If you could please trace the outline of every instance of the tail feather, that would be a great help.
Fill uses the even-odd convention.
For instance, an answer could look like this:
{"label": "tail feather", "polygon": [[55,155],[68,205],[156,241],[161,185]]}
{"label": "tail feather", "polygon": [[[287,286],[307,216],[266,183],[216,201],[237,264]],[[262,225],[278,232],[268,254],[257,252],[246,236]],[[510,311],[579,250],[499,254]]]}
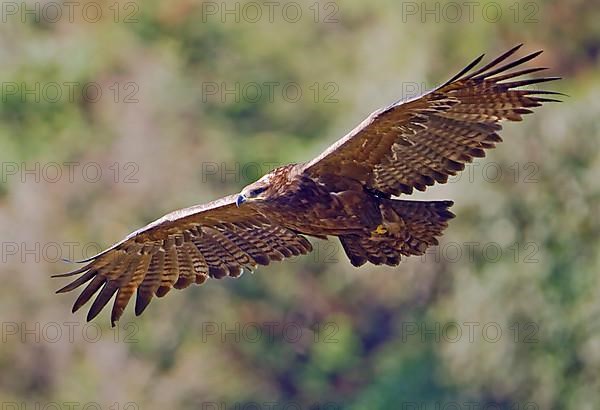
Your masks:
{"label": "tail feather", "polygon": [[448,220],[454,217],[454,214],[447,209],[453,205],[453,201],[423,201],[393,200],[384,200],[380,206],[383,220],[381,227],[374,231],[364,235],[344,235],[340,236],[341,243],[353,266],[360,266],[368,261],[377,265],[383,264],[395,266],[399,264],[401,256],[420,255],[424,254],[427,248],[438,244],[437,236],[440,236],[448,224]]}

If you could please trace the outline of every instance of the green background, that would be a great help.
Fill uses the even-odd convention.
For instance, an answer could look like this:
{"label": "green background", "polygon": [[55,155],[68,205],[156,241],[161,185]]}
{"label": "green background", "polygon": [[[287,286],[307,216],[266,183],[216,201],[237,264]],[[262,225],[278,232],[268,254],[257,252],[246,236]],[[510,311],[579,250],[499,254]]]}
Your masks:
{"label": "green background", "polygon": [[[377,1],[272,3],[272,19],[266,4],[176,0],[167,2],[76,3],[71,22],[64,4],[61,19],[43,3],[16,3],[17,14],[3,6],[0,42],[2,101],[0,105],[0,229],[2,233],[0,304],[0,399],[5,409],[14,405],[67,408],[68,403],[116,409],[249,409],[284,408],[405,409],[410,410],[487,408],[524,409],[595,408],[600,399],[600,250],[597,242],[600,231],[600,133],[599,6],[595,1],[474,2],[471,16],[465,3]],[[534,63],[565,79],[546,87],[569,95],[562,104],[547,104],[518,124],[506,124],[500,146],[446,185],[436,185],[415,198],[454,199],[456,215],[437,249],[402,262],[399,267],[351,267],[337,241],[316,241],[313,255],[259,269],[236,280],[216,280],[155,300],[139,319],[129,305],[116,330],[109,327],[109,310],[85,326],[85,312],[69,313],[76,294],[55,295],[53,291],[67,282],[49,276],[72,268],[58,257],[83,258],[169,211],[234,193],[277,165],[311,159],[381,105],[436,87],[484,51],[490,59],[518,43],[525,43],[521,53],[546,50]],[[101,8],[98,22],[91,7]],[[21,14],[25,6],[39,12]]]}

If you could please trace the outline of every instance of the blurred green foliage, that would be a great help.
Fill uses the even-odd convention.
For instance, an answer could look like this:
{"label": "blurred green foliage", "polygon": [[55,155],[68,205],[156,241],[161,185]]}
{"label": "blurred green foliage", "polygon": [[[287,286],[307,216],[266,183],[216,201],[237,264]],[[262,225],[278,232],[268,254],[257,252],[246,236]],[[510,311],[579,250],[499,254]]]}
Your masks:
{"label": "blurred green foliage", "polygon": [[[600,99],[598,4],[591,1],[477,2],[473,18],[454,22],[445,2],[294,2],[304,16],[293,24],[280,13],[286,3],[278,3],[272,23],[265,12],[257,21],[220,15],[222,7],[241,10],[253,2],[166,1],[95,3],[104,13],[96,23],[82,16],[83,2],[72,20],[8,13],[4,7],[0,41],[2,89],[0,116],[2,262],[0,378],[0,398],[5,409],[9,404],[100,403],[101,408],[268,408],[265,403],[306,408],[388,409],[501,408],[512,409],[595,408],[600,399],[600,247],[600,156],[598,151]],[[520,123],[505,125],[504,143],[453,183],[431,188],[419,198],[453,198],[456,214],[438,250],[402,263],[398,268],[373,267],[351,268],[340,246],[315,241],[316,254],[265,268],[236,280],[213,281],[154,301],[144,315],[136,319],[129,307],[117,330],[110,329],[106,312],[90,327],[84,327],[85,313],[69,314],[74,295],[53,295],[61,283],[48,277],[69,267],[44,253],[49,245],[76,241],[76,260],[86,245],[106,246],[171,209],[208,201],[237,190],[277,164],[308,160],[353,127],[370,112],[415,90],[424,91],[443,82],[483,51],[491,57],[522,41],[525,51],[546,50],[538,62],[565,78],[550,88],[570,95],[562,104],[546,105]],[[501,168],[501,178],[486,178],[481,171],[489,162]],[[499,341],[481,336],[484,325],[502,331]],[[281,91],[289,83],[303,92],[300,99]],[[484,18],[485,7],[501,8],[500,18]],[[71,182],[64,163],[78,163]],[[462,334],[456,341],[448,334],[455,322]],[[54,180],[50,164],[58,164],[63,176]],[[473,341],[467,336],[468,323],[476,324]],[[62,95],[54,101],[51,84],[57,84]],[[96,181],[93,171],[99,167],[103,176]],[[68,338],[69,326],[75,326],[73,341]],[[279,324],[268,338],[269,323]],[[473,253],[468,252],[471,241],[479,243]]]}

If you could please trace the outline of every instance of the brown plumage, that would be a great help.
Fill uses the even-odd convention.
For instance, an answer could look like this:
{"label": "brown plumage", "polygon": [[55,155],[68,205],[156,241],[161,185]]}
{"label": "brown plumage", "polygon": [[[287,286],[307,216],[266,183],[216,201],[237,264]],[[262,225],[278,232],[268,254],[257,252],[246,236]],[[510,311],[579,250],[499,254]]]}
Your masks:
{"label": "brown plumage", "polygon": [[519,81],[514,78],[544,70],[536,67],[506,72],[532,60],[542,52],[536,52],[506,64],[507,59],[518,50],[517,46],[475,71],[471,71],[483,58],[478,58],[445,84],[417,98],[397,102],[373,113],[357,127],[311,162],[280,167],[244,189],[240,194],[229,196],[213,202],[173,212],[135,232],[103,252],[82,262],[87,264],[76,270],[56,277],[81,275],[57,292],[62,293],[86,285],[72,307],[74,312],[95,296],[86,319],[92,320],[114,296],[111,321],[114,325],[135,293],[135,314],[141,314],[154,296],[163,297],[171,288],[182,289],[193,283],[201,284],[208,278],[236,277],[261,265],[310,252],[313,248],[304,235],[322,238],[338,236],[352,264],[356,267],[366,263],[397,265],[402,256],[423,254],[428,247],[435,245],[453,214],[448,210],[452,201],[413,201],[393,199],[394,195],[409,194],[415,189],[422,191],[436,182],[443,183],[476,157],[482,157],[502,139],[498,134],[503,120],[518,121],[534,107],[556,99],[546,97],[556,92],[525,89],[519,87],[558,79],[558,77],[541,77]]}

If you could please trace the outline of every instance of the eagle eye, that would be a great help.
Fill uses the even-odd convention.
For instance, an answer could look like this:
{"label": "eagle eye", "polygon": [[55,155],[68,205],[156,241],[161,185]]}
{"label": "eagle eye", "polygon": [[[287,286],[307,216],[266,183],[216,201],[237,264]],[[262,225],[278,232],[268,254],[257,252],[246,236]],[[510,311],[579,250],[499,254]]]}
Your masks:
{"label": "eagle eye", "polygon": [[266,189],[266,187],[260,187],[255,189],[254,189],[250,191],[250,197],[255,197],[259,195],[265,191]]}

